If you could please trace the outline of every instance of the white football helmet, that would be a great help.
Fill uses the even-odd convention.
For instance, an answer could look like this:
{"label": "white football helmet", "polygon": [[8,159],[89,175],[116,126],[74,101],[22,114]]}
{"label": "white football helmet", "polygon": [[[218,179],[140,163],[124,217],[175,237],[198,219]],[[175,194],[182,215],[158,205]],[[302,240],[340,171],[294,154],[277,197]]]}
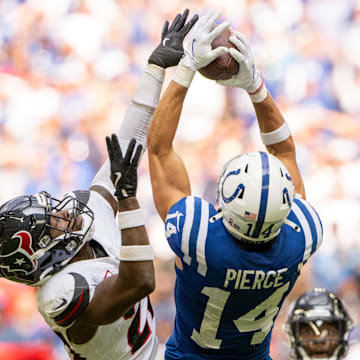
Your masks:
{"label": "white football helmet", "polygon": [[238,239],[253,243],[265,243],[277,236],[284,221],[290,210],[294,195],[294,185],[287,169],[283,163],[273,155],[263,152],[250,152],[235,157],[226,163],[218,180],[218,201],[222,211],[224,225],[231,234]]}

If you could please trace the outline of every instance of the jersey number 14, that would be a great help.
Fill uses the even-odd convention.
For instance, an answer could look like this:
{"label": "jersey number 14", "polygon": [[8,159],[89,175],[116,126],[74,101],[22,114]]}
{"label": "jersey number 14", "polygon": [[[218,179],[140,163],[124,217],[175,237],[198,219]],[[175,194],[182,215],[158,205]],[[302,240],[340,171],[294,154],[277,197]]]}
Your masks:
{"label": "jersey number 14", "polygon": [[[273,321],[280,309],[279,306],[284,294],[289,288],[289,281],[286,284],[279,288],[270,296],[247,313],[233,320],[234,323],[239,332],[254,332],[250,345],[254,345],[262,343],[267,335],[270,331],[273,325]],[[203,348],[216,349],[220,349],[222,341],[221,339],[216,338],[223,310],[231,293],[228,291],[213,287],[204,287],[201,292],[209,298],[205,310],[199,333],[196,329],[193,329],[191,339]],[[256,320],[256,318],[265,311],[265,315]]]}

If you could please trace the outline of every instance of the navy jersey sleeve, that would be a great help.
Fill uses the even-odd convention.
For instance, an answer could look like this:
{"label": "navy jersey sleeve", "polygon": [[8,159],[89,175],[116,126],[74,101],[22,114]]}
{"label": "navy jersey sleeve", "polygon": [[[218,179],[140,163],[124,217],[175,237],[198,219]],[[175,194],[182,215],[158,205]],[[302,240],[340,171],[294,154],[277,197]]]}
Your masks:
{"label": "navy jersey sleeve", "polygon": [[306,201],[302,199],[295,198],[291,208],[293,215],[297,218],[297,222],[300,226],[303,234],[305,243],[303,259],[302,263],[305,264],[313,253],[319,248],[322,243],[323,239],[323,229],[322,224],[320,218],[318,214],[312,206]]}
{"label": "navy jersey sleeve", "polygon": [[182,199],[171,207],[167,216],[165,223],[165,229],[166,237],[171,248],[182,260],[186,264],[190,266],[193,260],[193,264],[199,267],[198,271],[202,274],[206,272],[206,261],[205,248],[209,225],[209,220],[216,212],[215,208],[208,202],[198,197],[190,196]]}

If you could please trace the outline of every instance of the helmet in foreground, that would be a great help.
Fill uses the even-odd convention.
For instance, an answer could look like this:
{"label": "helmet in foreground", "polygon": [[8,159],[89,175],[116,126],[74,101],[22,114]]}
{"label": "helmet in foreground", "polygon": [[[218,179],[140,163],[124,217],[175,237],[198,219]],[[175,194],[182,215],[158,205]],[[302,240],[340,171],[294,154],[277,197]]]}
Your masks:
{"label": "helmet in foreground", "polygon": [[[0,207],[0,276],[10,280],[36,286],[40,285],[51,275],[61,270],[78,252],[86,242],[90,240],[93,234],[93,226],[94,216],[92,211],[83,203],[77,199],[75,193],[68,194],[61,201],[51,197],[48,193],[43,192],[32,196],[21,196],[8,201]],[[60,219],[67,222],[67,229],[57,228],[56,221]],[[58,213],[67,210],[67,218],[60,217]],[[51,230],[59,235],[54,238],[51,237]]]}
{"label": "helmet in foreground", "polygon": [[349,346],[349,333],[353,326],[353,323],[342,303],[336,295],[324,289],[315,289],[304,294],[297,299],[290,310],[287,321],[284,327],[285,332],[287,333],[292,353],[292,358],[304,360],[317,359],[337,360],[342,359],[346,356]]}
{"label": "helmet in foreground", "polygon": [[281,226],[289,213],[294,195],[294,185],[288,171],[283,163],[274,156],[264,152],[251,152],[235,157],[226,163],[218,180],[218,199],[223,215],[223,222],[228,231],[236,238],[251,243],[261,244],[269,241],[279,234]]}

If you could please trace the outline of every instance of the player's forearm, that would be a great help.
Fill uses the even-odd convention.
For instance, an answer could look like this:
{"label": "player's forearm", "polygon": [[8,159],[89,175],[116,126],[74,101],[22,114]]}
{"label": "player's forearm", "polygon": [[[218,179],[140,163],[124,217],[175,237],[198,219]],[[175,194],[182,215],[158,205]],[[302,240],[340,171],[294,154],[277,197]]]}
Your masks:
{"label": "player's forearm", "polygon": [[254,103],[254,106],[256,113],[261,133],[262,133],[262,139],[266,146],[268,152],[272,154],[282,161],[287,168],[294,183],[295,188],[295,192],[301,195],[305,200],[305,189],[296,158],[296,153],[295,144],[291,135],[291,133],[280,111],[268,92],[267,98],[259,103]]}
{"label": "player's forearm", "polygon": [[164,153],[168,153],[172,148],[173,141],[178,125],[184,100],[188,89],[173,81],[171,81],[160,101],[158,106],[155,112],[149,129],[147,141],[148,149],[149,153],[160,156]]}
{"label": "player's forearm", "polygon": [[[133,227],[121,229],[122,235],[122,245],[149,245],[149,241],[146,230],[144,226],[136,226],[138,227]],[[125,199],[118,201],[118,207],[119,213],[129,212],[137,210],[140,210],[140,206],[136,197],[130,197]]]}
{"label": "player's forearm", "polygon": [[[124,154],[131,139],[135,138],[138,144],[142,144],[144,151],[146,148],[146,137],[153,113],[158,103],[165,73],[165,69],[159,67],[155,65],[148,65],[138,85],[126,112],[120,128],[118,132],[118,137],[121,148]],[[115,189],[110,179],[110,164],[108,158],[95,175],[91,185],[94,189],[95,186],[105,188],[109,194],[113,194]],[[115,200],[109,199],[105,197],[112,205],[115,212],[116,206],[112,204]],[[100,192],[103,197],[104,195]]]}
{"label": "player's forearm", "polygon": [[125,150],[131,138],[135,138],[138,144],[141,144],[145,150],[147,133],[151,120],[152,116],[159,101],[160,95],[165,73],[165,69],[152,64],[148,64],[141,78],[125,114],[124,119],[118,133],[119,142],[123,151]]}
{"label": "player's forearm", "polygon": [[[128,260],[121,260],[119,267],[119,272],[121,275],[122,282],[126,282],[128,287],[134,286],[138,291],[140,298],[146,295],[153,290],[155,282],[154,273],[153,261],[149,260],[140,260],[145,257],[150,248],[150,244],[146,229],[144,225],[136,226],[136,218],[132,220],[129,216],[128,220],[133,222],[134,227],[132,227],[121,229],[122,236],[122,252],[120,255],[120,259],[128,258]],[[130,211],[141,211],[137,200],[134,196],[126,199],[119,201],[119,214],[126,212],[131,215]],[[139,261],[134,261],[134,256],[139,258]],[[126,247],[126,252],[123,251]],[[121,224],[118,225],[121,228]],[[136,249],[134,253],[133,249]]]}
{"label": "player's forearm", "polygon": [[[280,128],[285,122],[285,121],[280,111],[269,93],[268,93],[267,97],[261,102],[253,104],[255,109],[259,126],[261,133],[270,133]],[[281,142],[266,146],[268,151],[274,155],[295,154],[295,145],[292,136],[290,136]]]}

